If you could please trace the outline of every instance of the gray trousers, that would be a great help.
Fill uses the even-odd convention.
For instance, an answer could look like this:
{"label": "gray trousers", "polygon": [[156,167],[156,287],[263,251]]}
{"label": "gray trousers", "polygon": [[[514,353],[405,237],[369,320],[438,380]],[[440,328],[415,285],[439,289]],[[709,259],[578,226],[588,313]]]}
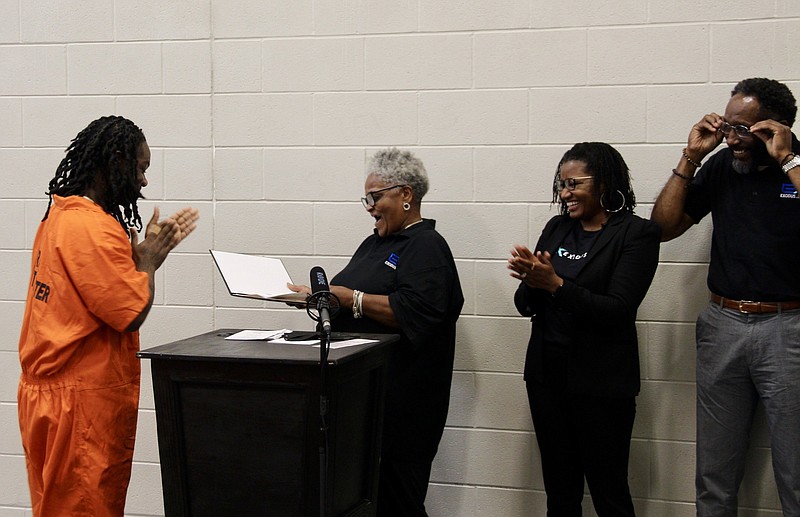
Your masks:
{"label": "gray trousers", "polygon": [[736,517],[739,487],[744,474],[745,459],[753,417],[758,400],[763,401],[770,433],[773,468],[784,517],[800,517],[800,310],[767,314],[745,314],[710,303],[698,317],[696,330],[697,346],[697,516],[702,517]]}

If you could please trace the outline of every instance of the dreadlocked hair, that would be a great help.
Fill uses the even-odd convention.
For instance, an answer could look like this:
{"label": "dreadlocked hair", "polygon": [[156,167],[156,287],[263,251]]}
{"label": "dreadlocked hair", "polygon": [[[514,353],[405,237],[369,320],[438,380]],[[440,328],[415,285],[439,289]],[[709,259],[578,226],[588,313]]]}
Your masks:
{"label": "dreadlocked hair", "polygon": [[601,142],[585,142],[576,144],[562,156],[555,173],[552,203],[560,203],[560,212],[563,216],[568,214],[566,203],[560,198],[560,193],[556,181],[560,179],[560,171],[563,164],[569,161],[576,160],[584,163],[588,172],[593,176],[591,191],[594,197],[604,202],[604,208],[609,211],[614,212],[618,211],[633,212],[636,205],[635,196],[631,186],[631,181],[628,167],[620,153],[609,144]]}
{"label": "dreadlocked hair", "polygon": [[46,193],[50,199],[43,220],[47,219],[54,195],[64,196],[85,195],[89,188],[95,185],[99,176],[102,183],[102,195],[94,201],[117,220],[126,232],[131,225],[141,232],[142,222],[138,210],[137,201],[141,196],[137,178],[137,155],[139,146],[146,140],[142,130],[131,121],[121,116],[104,116],[93,121],[72,140],[65,152],[66,156],[60,163]]}

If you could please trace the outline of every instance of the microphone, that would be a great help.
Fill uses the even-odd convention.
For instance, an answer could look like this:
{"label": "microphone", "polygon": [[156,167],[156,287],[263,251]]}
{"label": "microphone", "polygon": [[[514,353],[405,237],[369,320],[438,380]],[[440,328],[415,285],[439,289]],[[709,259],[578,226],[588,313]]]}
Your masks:
{"label": "microphone", "polygon": [[319,321],[323,330],[326,334],[330,335],[331,331],[330,312],[330,298],[331,294],[326,275],[322,267],[318,266],[314,266],[310,272],[310,283],[312,294],[312,298],[316,303],[316,308],[319,312]]}

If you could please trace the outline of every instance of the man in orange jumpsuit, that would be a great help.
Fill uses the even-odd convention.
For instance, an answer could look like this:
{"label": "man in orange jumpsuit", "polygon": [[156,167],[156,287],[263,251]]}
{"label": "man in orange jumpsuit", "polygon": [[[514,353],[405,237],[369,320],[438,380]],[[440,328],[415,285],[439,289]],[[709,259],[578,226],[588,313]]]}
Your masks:
{"label": "man in orange jumpsuit", "polygon": [[31,274],[19,346],[22,373],[18,390],[18,409],[34,515],[38,517],[79,516],[122,516],[131,470],[139,398],[140,366],[135,354],[139,348],[139,328],[153,303],[155,272],[173,248],[194,229],[198,210],[187,208],[160,222],[157,207],[147,226],[145,239],[139,244],[137,230],[143,228],[137,206],[141,188],[147,184],[145,176],[151,153],[141,130],[129,120],[115,116],[97,119],[75,137],[49,186],[50,203],[34,240]]}

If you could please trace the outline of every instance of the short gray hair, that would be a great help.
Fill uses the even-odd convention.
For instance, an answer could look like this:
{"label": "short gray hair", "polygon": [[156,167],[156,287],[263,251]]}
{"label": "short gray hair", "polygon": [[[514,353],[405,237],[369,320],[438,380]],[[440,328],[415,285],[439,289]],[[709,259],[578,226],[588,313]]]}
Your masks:
{"label": "short gray hair", "polygon": [[403,151],[393,147],[377,151],[371,159],[367,167],[367,175],[374,175],[387,184],[406,185],[410,186],[414,195],[414,202],[418,204],[429,189],[429,182],[426,170],[421,160],[408,151]]}

